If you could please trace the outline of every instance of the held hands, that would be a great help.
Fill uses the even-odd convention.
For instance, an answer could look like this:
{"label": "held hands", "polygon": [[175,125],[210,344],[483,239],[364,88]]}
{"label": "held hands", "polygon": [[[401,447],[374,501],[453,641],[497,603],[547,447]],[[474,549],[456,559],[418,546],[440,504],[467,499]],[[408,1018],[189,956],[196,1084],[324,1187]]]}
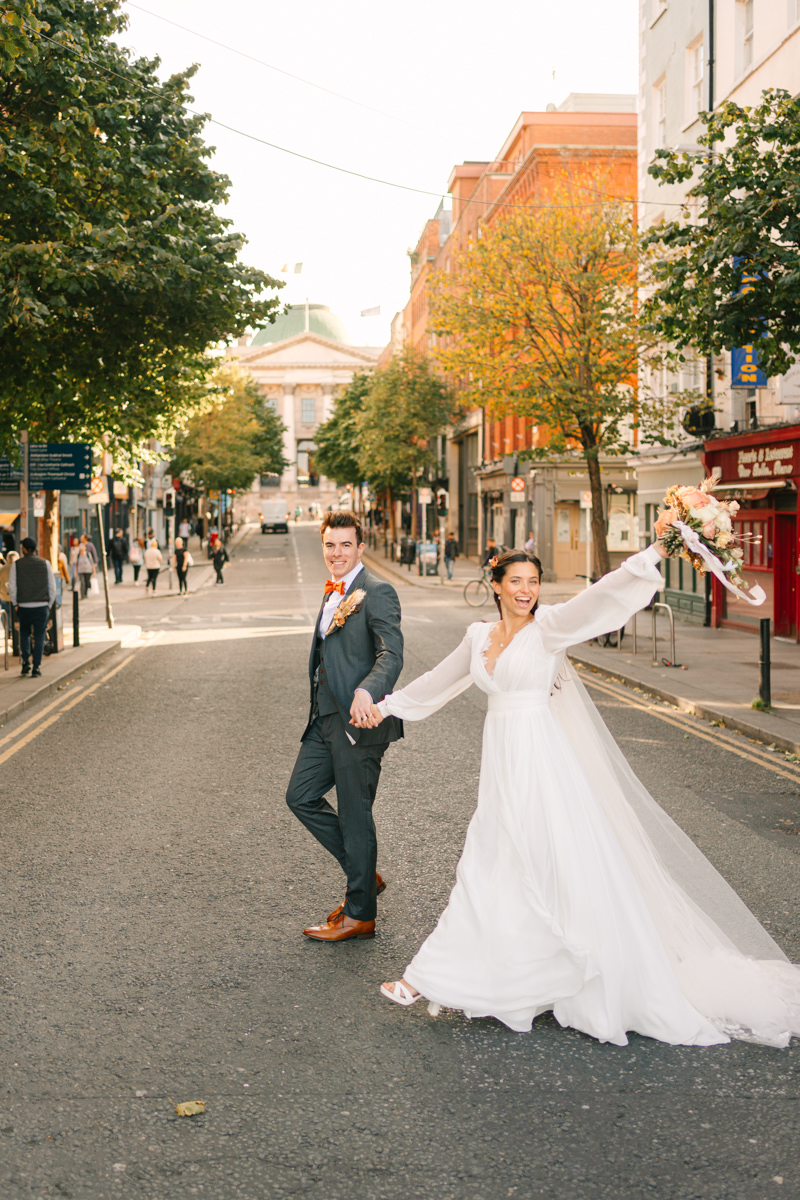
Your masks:
{"label": "held hands", "polygon": [[350,710],[351,724],[359,728],[370,728],[377,727],[383,719],[377,706],[373,703],[370,694],[360,689],[355,691],[353,702]]}

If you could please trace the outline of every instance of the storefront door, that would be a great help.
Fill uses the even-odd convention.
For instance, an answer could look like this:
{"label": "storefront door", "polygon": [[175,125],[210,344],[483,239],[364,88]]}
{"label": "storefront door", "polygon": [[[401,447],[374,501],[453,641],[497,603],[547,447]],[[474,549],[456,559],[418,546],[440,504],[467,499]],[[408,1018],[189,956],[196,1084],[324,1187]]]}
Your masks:
{"label": "storefront door", "polygon": [[577,503],[555,505],[555,520],[554,569],[559,581],[575,581],[576,577],[586,573],[585,512],[581,521],[582,513]]}
{"label": "storefront door", "polygon": [[797,515],[793,512],[786,513],[776,512],[775,517],[774,577],[775,581],[774,616],[774,635],[797,640],[797,585],[798,577],[796,571],[798,559]]}

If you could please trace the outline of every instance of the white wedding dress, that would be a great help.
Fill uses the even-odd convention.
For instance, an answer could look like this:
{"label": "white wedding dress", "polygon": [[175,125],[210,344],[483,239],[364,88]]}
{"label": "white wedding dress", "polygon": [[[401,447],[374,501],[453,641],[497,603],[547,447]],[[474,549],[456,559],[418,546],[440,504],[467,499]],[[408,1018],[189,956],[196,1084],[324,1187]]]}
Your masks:
{"label": "white wedding dress", "polygon": [[537,1015],[551,1009],[558,1022],[604,1041],[625,1046],[630,1030],[671,1044],[712,1045],[739,1038],[782,1047],[800,1030],[800,974],[715,869],[650,796],[628,766],[564,655],[568,647],[621,626],[649,602],[661,583],[656,549],[650,547],[567,603],[541,608],[497,659],[491,676],[483,656],[492,623],[471,624],[458,648],[438,666],[380,703],[381,712],[412,721],[427,717],[474,683],[488,695],[477,808],[469,826],[453,892],[438,923],[402,976],[431,1002],[462,1010],[469,1017],[493,1016],[515,1030],[528,1031]]}

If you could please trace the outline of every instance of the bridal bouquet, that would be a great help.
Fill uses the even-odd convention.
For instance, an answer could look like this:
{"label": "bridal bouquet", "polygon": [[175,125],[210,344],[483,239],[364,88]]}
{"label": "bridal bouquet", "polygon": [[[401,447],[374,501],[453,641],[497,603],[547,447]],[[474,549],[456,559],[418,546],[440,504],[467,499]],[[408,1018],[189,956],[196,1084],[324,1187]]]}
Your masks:
{"label": "bridal bouquet", "polygon": [[716,482],[715,478],[707,478],[699,487],[675,486],[667,491],[655,525],[655,532],[670,557],[679,556],[685,558],[702,575],[709,569],[729,591],[756,607],[767,599],[762,587],[748,583],[742,572],[743,551],[733,531],[733,519],[739,508],[737,501],[722,501],[712,495]]}

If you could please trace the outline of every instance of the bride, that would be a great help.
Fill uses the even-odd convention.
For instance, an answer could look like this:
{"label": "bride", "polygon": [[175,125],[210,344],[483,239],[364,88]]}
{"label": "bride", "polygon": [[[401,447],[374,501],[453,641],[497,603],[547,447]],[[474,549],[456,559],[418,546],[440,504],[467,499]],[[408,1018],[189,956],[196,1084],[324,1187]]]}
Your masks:
{"label": "bride", "polygon": [[424,719],[474,683],[488,696],[477,809],[470,823],[450,900],[437,925],[398,981],[381,985],[384,996],[406,1007],[424,995],[434,1015],[440,1005],[462,1010],[469,1017],[494,1016],[513,1030],[528,1031],[538,1014],[551,1010],[559,1024],[621,1046],[631,1031],[673,1044],[707,1046],[737,1038],[783,1047],[800,1031],[800,967],[792,965],[731,888],[647,792],[628,766],[564,655],[568,647],[621,626],[648,603],[662,583],[656,562],[665,553],[657,542],[566,603],[539,607],[540,562],[525,551],[510,551],[493,560],[492,579],[500,621],[470,624],[460,645],[434,669],[372,707],[372,725],[391,714],[409,721]]}

